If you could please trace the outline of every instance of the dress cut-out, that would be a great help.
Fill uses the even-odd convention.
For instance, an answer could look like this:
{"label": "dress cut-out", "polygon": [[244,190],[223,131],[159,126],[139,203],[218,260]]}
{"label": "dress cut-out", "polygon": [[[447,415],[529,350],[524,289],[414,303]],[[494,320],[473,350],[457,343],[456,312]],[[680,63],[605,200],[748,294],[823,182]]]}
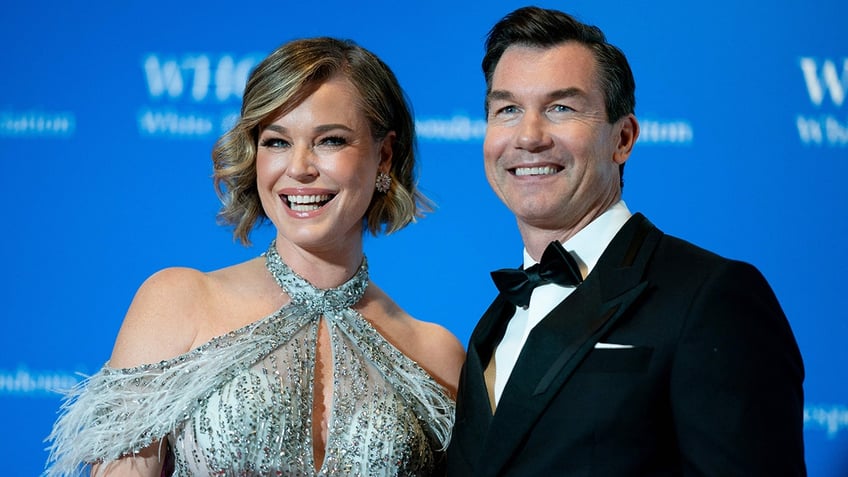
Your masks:
{"label": "dress cut-out", "polygon": [[[283,475],[290,476],[427,476],[441,463],[453,423],[454,403],[442,386],[377,332],[363,316],[351,308],[362,297],[369,282],[366,258],[353,277],[337,288],[317,289],[282,262],[273,241],[265,255],[267,268],[292,300],[269,316],[214,339],[182,355],[163,362],[122,369],[106,366],[70,391],[48,441],[52,441],[46,476],[77,475],[86,463],[111,461],[142,449],[166,435],[174,456],[174,476],[212,475],[225,476]],[[333,392],[325,456],[317,472],[313,459],[312,432],[313,387],[317,334],[321,316],[327,320],[333,359]]]}

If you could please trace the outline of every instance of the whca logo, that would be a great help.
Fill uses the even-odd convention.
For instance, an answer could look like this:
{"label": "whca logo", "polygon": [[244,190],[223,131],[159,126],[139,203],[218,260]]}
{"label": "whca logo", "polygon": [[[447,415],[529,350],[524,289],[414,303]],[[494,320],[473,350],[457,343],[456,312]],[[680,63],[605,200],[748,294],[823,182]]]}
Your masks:
{"label": "whca logo", "polygon": [[227,130],[237,119],[240,100],[249,74],[262,58],[262,55],[247,55],[239,57],[227,54],[218,55],[206,54],[185,54],[181,56],[170,56],[151,53],[143,57],[142,68],[150,101],[141,107],[137,115],[139,133],[146,137],[183,138],[207,138]]}
{"label": "whca logo", "polygon": [[848,56],[840,61],[829,59],[818,59],[814,57],[800,57],[799,64],[810,102],[816,113],[812,114],[800,114],[795,118],[801,142],[810,145],[835,146],[848,146],[848,118],[839,117],[837,113],[844,110],[848,88]]}
{"label": "whca logo", "polygon": [[239,100],[251,70],[260,61],[261,57],[250,55],[239,58],[230,55],[188,54],[178,58],[161,56],[157,54],[147,54],[143,61],[143,69],[150,97],[155,99],[186,100],[197,102],[212,100],[218,102],[235,101]]}

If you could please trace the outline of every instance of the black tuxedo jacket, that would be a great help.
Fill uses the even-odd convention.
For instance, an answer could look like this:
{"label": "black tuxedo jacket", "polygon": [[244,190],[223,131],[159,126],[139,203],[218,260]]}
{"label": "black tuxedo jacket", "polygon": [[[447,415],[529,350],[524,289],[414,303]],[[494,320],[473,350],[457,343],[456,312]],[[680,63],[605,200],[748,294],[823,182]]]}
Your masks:
{"label": "black tuxedo jacket", "polygon": [[[803,452],[803,364],[795,339],[779,304],[767,282],[753,266],[724,258],[662,233],[640,214],[634,215],[618,233],[584,282],[532,330],[506,385],[493,416],[483,373],[515,308],[499,295],[473,330],[459,384],[455,426],[448,453],[448,476],[487,476],[797,476],[806,475]],[[600,342],[627,347],[595,346]]]}

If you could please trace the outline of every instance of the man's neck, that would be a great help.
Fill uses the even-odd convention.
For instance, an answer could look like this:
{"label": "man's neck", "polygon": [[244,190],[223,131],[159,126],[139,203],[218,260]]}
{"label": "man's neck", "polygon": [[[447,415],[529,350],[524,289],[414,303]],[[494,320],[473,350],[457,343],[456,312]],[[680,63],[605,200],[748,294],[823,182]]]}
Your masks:
{"label": "man's neck", "polygon": [[578,221],[569,227],[560,229],[550,229],[535,227],[519,222],[519,228],[526,251],[534,260],[538,262],[546,247],[553,241],[558,241],[564,244],[606,213],[621,204],[620,208],[628,218],[630,214],[623,202],[619,200],[612,204],[600,210],[595,211],[594,213],[586,214]]}
{"label": "man's neck", "polygon": [[567,227],[555,229],[535,227],[529,224],[519,222],[518,227],[526,250],[535,261],[539,261],[546,247],[553,241],[558,241],[563,244],[603,213],[605,211],[600,211],[593,214],[586,215],[577,222]]}

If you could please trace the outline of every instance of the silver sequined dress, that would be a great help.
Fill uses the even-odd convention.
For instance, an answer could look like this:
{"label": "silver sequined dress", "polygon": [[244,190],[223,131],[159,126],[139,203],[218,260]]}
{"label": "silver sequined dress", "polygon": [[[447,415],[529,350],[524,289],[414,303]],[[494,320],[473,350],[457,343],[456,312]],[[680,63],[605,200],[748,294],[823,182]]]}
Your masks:
{"label": "silver sequined dress", "polygon": [[[273,242],[265,254],[267,268],[292,300],[274,314],[212,340],[186,354],[159,363],[124,369],[105,367],[70,391],[52,433],[47,476],[76,475],[84,470],[84,463],[109,461],[141,449],[165,435],[172,449],[176,476],[390,476],[431,476],[448,442],[453,419],[454,401],[431,376],[387,341],[351,306],[360,300],[368,284],[366,259],[351,280],[334,289],[316,289],[281,261]],[[312,453],[312,397],[318,325],[321,315],[327,320],[333,355],[333,394],[324,462],[316,472]]]}

